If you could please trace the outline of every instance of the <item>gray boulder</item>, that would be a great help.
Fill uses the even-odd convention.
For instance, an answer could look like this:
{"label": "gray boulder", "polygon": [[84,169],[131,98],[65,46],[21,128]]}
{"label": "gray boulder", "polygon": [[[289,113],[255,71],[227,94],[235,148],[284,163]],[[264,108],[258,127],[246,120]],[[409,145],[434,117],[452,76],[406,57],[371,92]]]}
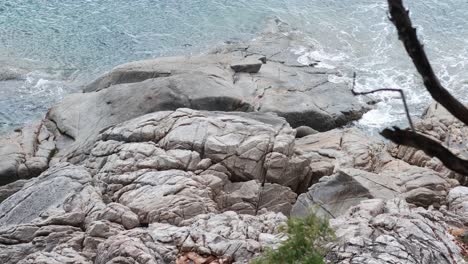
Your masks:
{"label": "gray boulder", "polygon": [[387,200],[374,199],[364,201],[351,209],[344,215],[330,221],[335,230],[339,242],[332,247],[327,257],[328,263],[348,263],[352,264],[369,263],[388,263],[397,264],[401,263],[428,264],[443,264],[466,263],[463,259],[460,249],[448,231],[448,227],[444,222],[444,215],[437,211],[428,210],[421,208],[413,208],[403,200],[399,199]]}
{"label": "gray boulder", "polygon": [[[79,161],[85,158],[88,165],[105,182],[113,184],[112,174],[134,174],[123,177],[118,177],[118,184],[128,177],[128,183],[134,182],[136,177],[141,177],[142,173],[134,173],[146,169],[155,170],[161,175],[149,176],[144,178],[174,178],[166,174],[178,175],[183,178],[190,178],[214,174],[224,180],[235,182],[243,182],[252,180],[279,184],[300,191],[310,180],[308,166],[310,161],[294,154],[294,131],[285,120],[274,115],[257,113],[236,113],[206,112],[187,109],[180,109],[172,112],[159,112],[140,117],[110,128],[101,134],[100,139],[88,155],[78,156],[71,159]],[[207,182],[202,184],[216,184]]]}
{"label": "gray boulder", "polygon": [[0,186],[0,203],[10,196],[12,195],[23,188],[23,186],[29,181],[27,180],[18,180],[4,186]]}
{"label": "gray boulder", "polygon": [[[454,153],[464,159],[468,159],[468,141],[466,137],[468,134],[468,128],[454,117],[438,103],[433,103],[427,110],[422,120],[421,120],[415,124],[416,130],[420,133],[424,134],[437,141]],[[389,146],[389,150],[392,156],[405,161],[413,165],[430,168],[444,174],[448,177],[456,179],[463,185],[468,184],[468,178],[464,175],[460,175],[448,169],[436,158],[432,158],[428,156],[422,151],[409,147],[390,144]]]}
{"label": "gray boulder", "polygon": [[103,201],[95,198],[100,196],[90,184],[91,176],[84,168],[67,164],[58,164],[45,172],[39,177],[26,183],[21,190],[15,193],[9,197],[0,204],[0,226],[10,226],[26,224],[34,224],[38,225],[53,224],[61,224],[75,226],[80,226],[91,213],[99,209],[105,207]]}
{"label": "gray boulder", "polygon": [[92,171],[99,183],[106,200],[125,205],[138,215],[139,222],[146,223],[162,222],[176,225],[199,214],[232,211],[254,215],[262,209],[289,214],[297,194],[290,190],[302,190],[310,180],[307,160],[294,155],[294,130],[281,118],[269,114],[205,112],[186,109],[180,109],[172,112],[160,112],[143,116],[110,128],[101,134],[100,138],[88,155],[72,158],[85,164]]}
{"label": "gray boulder", "polygon": [[434,206],[438,208],[446,204],[446,197],[450,189],[458,185],[457,181],[450,179],[444,174],[425,168],[410,165],[389,155],[385,142],[380,139],[369,136],[355,128],[349,129],[337,129],[304,137],[296,140],[295,153],[301,157],[311,160],[312,182],[316,183],[305,193],[300,195],[292,210],[292,215],[301,216],[307,215],[311,210],[315,210],[319,214],[326,217],[337,217],[343,214],[351,207],[366,199],[377,198],[388,200],[397,197],[404,198],[407,202],[424,207]]}
{"label": "gray boulder", "polygon": [[449,211],[455,214],[460,217],[461,220],[462,218],[462,224],[466,226],[468,225],[468,187],[462,186],[458,186],[458,187],[451,189],[447,196],[447,200],[448,206]]}
{"label": "gray boulder", "polygon": [[[26,128],[1,142],[0,155],[5,156],[0,163],[0,185],[6,184],[17,179],[35,177],[48,167],[52,156],[56,157],[52,162],[65,161],[68,156],[77,151],[88,152],[92,147],[99,133],[107,127],[150,113],[181,108],[215,111],[274,112],[283,117],[294,127],[307,126],[315,130],[322,131],[341,126],[358,119],[368,110],[368,105],[360,102],[352,95],[347,85],[330,81],[338,72],[299,63],[298,47],[306,47],[312,49],[301,35],[279,20],[273,20],[268,29],[252,42],[226,45],[207,54],[188,57],[173,57],[133,62],[118,66],[85,87],[85,93],[67,95],[60,103],[51,108],[43,122],[31,129]],[[39,148],[28,148],[36,143]],[[301,136],[304,128],[299,128]]]}
{"label": "gray boulder", "polygon": [[[288,27],[275,20],[271,29],[263,34],[246,49],[241,52],[240,44],[225,46],[208,54],[189,57],[174,57],[132,62],[117,67],[85,87],[85,93],[69,95],[64,100],[49,111],[47,124],[57,137],[60,151],[74,141],[73,149],[81,148],[94,139],[102,129],[145,114],[157,111],[172,110],[183,107],[201,110],[274,112],[283,117],[294,127],[307,126],[320,131],[328,130],[343,125],[360,118],[369,107],[365,104],[361,104],[351,93],[347,85],[329,81],[330,76],[335,76],[337,72],[300,64],[295,49],[300,44],[307,45],[302,39],[293,40],[295,34],[286,34]],[[266,42],[265,48],[264,55],[260,47]],[[274,50],[282,56],[271,56]],[[293,57],[297,63],[291,62]]]}
{"label": "gray boulder", "polygon": [[[69,95],[48,113],[49,125],[59,139],[66,143],[71,137],[80,149],[104,128],[154,111],[173,110],[183,107],[194,109],[228,111],[250,111],[273,112],[286,118],[293,127],[306,125],[321,131],[340,126],[357,119],[364,113],[366,108],[357,102],[346,86],[328,82],[326,73],[317,74],[317,69],[308,67],[288,67],[281,63],[271,62],[264,64],[258,73],[238,72],[232,69],[233,65],[232,61],[245,60],[246,66],[251,58],[244,59],[233,54],[219,54],[188,58],[165,58],[148,61],[136,62],[121,66],[94,83],[96,92]],[[140,72],[154,71],[159,72],[172,72],[167,77],[149,78],[136,82],[130,82],[126,75],[129,69]],[[278,71],[282,74],[284,79],[278,79]]]}
{"label": "gray boulder", "polygon": [[230,260],[226,263],[247,263],[262,252],[267,248],[276,248],[285,237],[279,232],[278,227],[284,224],[287,219],[281,214],[269,213],[265,213],[255,216],[238,214],[231,211],[220,214],[214,214],[200,215],[191,219],[182,222],[180,226],[173,226],[166,224],[157,223],[149,225],[149,231],[154,240],[162,242],[166,244],[171,244],[180,249],[181,252],[194,252],[200,255],[209,256],[213,256],[218,259],[225,259]]}
{"label": "gray boulder", "polygon": [[308,135],[296,140],[295,145],[295,151],[298,156],[310,160],[310,168],[312,172],[312,183],[316,183],[322,176],[329,176],[342,168],[354,168],[370,172],[377,172],[387,163],[393,159],[386,151],[386,145],[382,140],[368,135],[356,128],[348,128],[344,129],[336,129],[325,132]]}
{"label": "gray boulder", "polygon": [[406,200],[406,202],[419,206],[426,207],[432,206],[438,208],[443,205],[447,205],[446,199],[450,189],[458,185],[458,182],[451,180],[436,172],[428,169],[409,165],[401,161],[392,161],[385,166],[382,171],[378,174],[355,169],[342,169],[332,176],[323,177],[319,182],[311,187],[308,192],[300,195],[292,210],[291,214],[297,216],[303,216],[308,214],[310,210],[314,210],[320,215],[329,218],[334,218],[344,214],[351,207],[357,205],[362,201],[375,198],[387,200],[399,197]]}
{"label": "gray boulder", "polygon": [[293,155],[295,132],[282,117],[261,113],[237,113],[205,112],[185,109],[175,111],[159,112],[139,117],[109,128],[98,136],[98,140],[89,153],[72,157],[76,164],[57,163],[35,178],[21,184],[0,205],[0,263],[173,263],[184,259],[205,258],[224,260],[234,263],[244,263],[263,252],[268,247],[276,247],[284,238],[277,228],[285,222],[297,195],[290,188],[298,189],[308,180],[308,160]]}
{"label": "gray boulder", "polygon": [[21,129],[6,137],[0,138],[0,186],[7,184],[20,179],[26,179],[38,176],[41,173],[48,168],[49,162],[56,151],[55,138],[41,122]]}
{"label": "gray boulder", "polygon": [[[27,70],[15,67],[6,67],[2,65],[0,67],[0,81],[10,81],[23,79],[27,76],[25,75],[29,72]],[[1,61],[3,65],[3,63],[5,62]]]}

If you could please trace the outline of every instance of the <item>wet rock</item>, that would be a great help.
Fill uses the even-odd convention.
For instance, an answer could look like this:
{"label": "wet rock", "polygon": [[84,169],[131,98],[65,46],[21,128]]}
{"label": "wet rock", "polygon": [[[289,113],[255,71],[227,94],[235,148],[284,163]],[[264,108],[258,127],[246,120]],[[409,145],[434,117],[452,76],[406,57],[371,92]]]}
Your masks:
{"label": "wet rock", "polygon": [[[24,69],[12,67],[6,67],[2,65],[1,67],[0,65],[0,81],[5,81],[20,80],[25,78],[28,71]],[[4,63],[3,61],[2,64]]]}
{"label": "wet rock", "polygon": [[[190,109],[217,111],[274,112],[283,117],[294,127],[308,126],[319,131],[329,130],[341,126],[358,119],[368,110],[368,106],[359,102],[352,94],[346,84],[330,82],[330,78],[336,76],[337,72],[301,64],[297,62],[299,56],[295,50],[299,44],[308,45],[302,40],[293,41],[295,34],[285,34],[291,29],[274,20],[272,28],[245,49],[235,45],[229,45],[207,54],[188,57],[174,57],[132,62],[117,67],[85,87],[85,93],[69,95],[61,102],[50,110],[47,116],[47,125],[57,138],[59,151],[65,155],[75,149],[81,149],[92,144],[99,132],[103,129],[139,116],[157,111],[174,110],[185,107]],[[262,52],[260,43],[269,43]],[[269,54],[274,50],[278,55]],[[292,62],[293,57],[297,63]]]}

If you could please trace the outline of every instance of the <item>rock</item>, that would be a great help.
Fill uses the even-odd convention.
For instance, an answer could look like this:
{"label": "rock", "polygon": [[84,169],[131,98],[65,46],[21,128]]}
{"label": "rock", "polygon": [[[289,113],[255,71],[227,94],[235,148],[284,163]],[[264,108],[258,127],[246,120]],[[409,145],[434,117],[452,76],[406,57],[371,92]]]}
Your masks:
{"label": "rock", "polygon": [[363,132],[355,128],[348,128],[346,129],[336,129],[321,133],[309,135],[302,138],[297,139],[295,145],[295,151],[301,158],[311,159],[310,167],[312,171],[312,183],[317,182],[322,176],[329,176],[341,168],[354,168],[372,172],[378,172],[382,166],[393,159],[385,150],[385,144],[381,139],[370,137]]}
{"label": "rock", "polygon": [[[106,200],[125,205],[137,214],[139,223],[145,224],[158,222],[176,225],[199,214],[220,212],[230,210],[250,214],[254,214],[263,208],[288,215],[297,195],[290,188],[297,190],[304,188],[309,181],[308,160],[294,156],[294,130],[281,118],[268,114],[205,112],[186,109],[180,109],[173,112],[160,112],[143,116],[113,127],[103,132],[89,155],[75,159],[87,165],[101,184],[101,188]],[[101,218],[114,221],[112,217]],[[260,185],[265,181],[265,187]]]}
{"label": "rock", "polygon": [[377,174],[351,168],[339,170],[336,174],[322,178],[319,182],[311,187],[308,192],[300,195],[292,210],[291,214],[295,216],[304,216],[308,214],[310,210],[315,210],[317,214],[329,218],[337,217],[343,214],[351,207],[357,205],[364,200],[377,198],[387,200],[400,197],[415,205],[425,207],[433,206],[438,208],[442,205],[446,205],[446,199],[448,191],[459,183],[446,178],[442,175],[428,169],[412,166],[401,161],[392,161],[384,166],[379,174]]}
{"label": "rock", "polygon": [[[294,131],[283,119],[273,115],[257,113],[230,113],[197,111],[186,109],[180,109],[173,112],[160,112],[143,116],[109,129],[102,133],[101,140],[96,143],[87,160],[88,166],[99,174],[106,176],[102,180],[110,184],[115,183],[110,174],[124,174],[145,169],[159,170],[150,174],[154,176],[134,175],[128,176],[128,183],[134,182],[136,177],[151,178],[171,179],[177,175],[188,180],[195,177],[196,182],[201,180],[196,175],[203,174],[207,179],[212,173],[225,175],[230,181],[239,182],[254,180],[276,183],[299,191],[309,180],[308,160],[297,156],[293,153],[294,143]],[[206,158],[211,161],[207,164],[212,164],[205,172],[197,169],[207,163]],[[118,177],[118,184],[126,181],[122,177]],[[75,157],[78,161],[84,157]],[[201,184],[215,184],[210,182]]]}
{"label": "rock", "polygon": [[[233,42],[226,45],[214,48],[211,52],[213,54],[223,54],[237,52],[242,53],[242,55],[246,57],[255,56],[264,56],[266,62],[271,61],[280,63],[292,67],[314,67],[318,61],[306,62],[304,54],[308,52],[314,51],[314,47],[310,45],[306,35],[295,29],[280,19],[275,17],[266,22],[266,27],[253,41],[245,42]],[[335,73],[333,70],[321,69],[321,71]],[[309,60],[313,60],[312,58],[308,58]]]}
{"label": "rock", "polygon": [[386,200],[400,197],[415,205],[425,207],[433,206],[438,208],[446,204],[446,197],[450,189],[458,185],[458,182],[447,178],[445,174],[436,172],[430,169],[417,167],[396,159],[388,154],[386,144],[380,139],[371,137],[355,128],[348,129],[337,129],[304,137],[296,140],[296,153],[301,157],[311,159],[312,183],[319,182],[311,186],[307,193],[300,195],[292,210],[291,214],[295,216],[306,216],[312,209],[321,216],[334,218],[344,214],[350,207],[354,206],[367,199],[378,198]]}
{"label": "rock", "polygon": [[224,257],[222,258],[218,258],[214,256],[210,256],[206,257],[200,255],[194,252],[187,252],[178,257],[176,261],[176,264],[191,264],[189,263],[198,264],[218,264],[231,263],[231,262],[228,258]]}
{"label": "rock", "polygon": [[6,137],[0,139],[0,155],[2,158],[0,161],[0,186],[7,184],[20,179],[26,179],[38,176],[41,173],[48,168],[49,162],[55,152],[56,148],[53,135],[41,123],[25,127]]}
{"label": "rock", "polygon": [[370,193],[374,191],[366,188],[351,176],[341,171],[339,171],[336,175],[323,177],[320,181],[311,187],[308,192],[300,195],[291,212],[292,215],[296,217],[304,217],[312,213],[314,213],[320,217],[333,218],[345,213],[348,209],[362,201],[374,198],[374,196]]}
{"label": "rock", "polygon": [[301,126],[296,128],[296,138],[302,138],[309,135],[313,135],[318,133],[319,132],[315,130],[310,127],[306,126]]}
{"label": "rock", "polygon": [[460,186],[457,187],[452,189],[451,189],[447,196],[448,208],[451,212],[456,214],[457,215],[461,218],[463,222],[462,223],[466,226],[468,226],[468,187]]}
{"label": "rock", "polygon": [[115,263],[140,263],[151,264],[166,263],[160,255],[149,248],[139,238],[131,237],[122,234],[111,237],[99,245],[97,253],[97,257],[94,263],[98,264]]}
{"label": "rock", "polygon": [[67,164],[58,164],[42,174],[42,175],[25,184],[22,189],[8,198],[0,204],[0,225],[5,226],[11,226],[25,224],[61,224],[65,225],[78,226],[84,223],[86,217],[90,216],[95,210],[105,207],[103,203],[96,191],[90,184],[91,178],[90,174],[83,168]]}
{"label": "rock", "polygon": [[194,252],[200,255],[211,256],[221,259],[229,259],[234,263],[247,263],[253,258],[257,256],[267,247],[277,247],[283,239],[283,235],[278,232],[278,227],[284,223],[286,219],[281,213],[276,214],[272,213],[262,214],[256,216],[242,215],[232,212],[225,212],[221,214],[216,214],[200,215],[194,218],[182,222],[180,227],[173,226],[166,224],[156,223],[149,226],[150,233],[154,240],[161,243],[174,245],[182,252]]}
{"label": "rock", "polygon": [[241,60],[241,61],[237,63],[235,62],[230,64],[231,69],[235,71],[237,73],[258,73],[260,70],[264,60],[266,63],[266,59],[265,57],[259,58],[246,57],[248,58],[245,60]]}
{"label": "rock", "polygon": [[15,264],[19,263],[26,264],[33,264],[40,263],[45,264],[54,263],[58,264],[67,263],[92,264],[91,260],[84,257],[81,253],[84,234],[79,228],[69,226],[57,225],[50,225],[42,227],[36,226],[20,225],[13,227],[2,227],[0,230],[0,262],[6,264]]}
{"label": "rock", "polygon": [[[416,123],[415,126],[417,131],[439,142],[450,150],[456,155],[464,159],[468,159],[468,142],[465,135],[468,135],[468,127],[467,127],[451,115],[441,106],[437,103],[433,103],[426,112],[422,120]],[[451,178],[457,179],[462,185],[468,184],[468,177],[453,172],[448,169],[436,158],[432,158],[426,155],[423,151],[404,146],[398,146],[392,143],[389,148],[391,155],[397,158],[405,161],[413,165],[430,168],[444,174]]]}
{"label": "rock", "polygon": [[[368,106],[359,102],[352,94],[346,84],[329,82],[329,76],[337,76],[337,72],[301,64],[296,61],[299,57],[294,50],[300,45],[307,45],[304,40],[291,40],[297,35],[285,33],[292,30],[276,21],[272,30],[264,34],[244,50],[238,46],[229,45],[209,54],[186,57],[172,57],[133,62],[118,66],[84,88],[85,93],[70,95],[48,112],[46,124],[57,138],[60,153],[68,154],[70,151],[92,145],[96,135],[103,129],[139,116],[157,111],[174,110],[185,107],[190,109],[217,111],[274,112],[283,117],[294,127],[308,126],[320,132],[344,125],[359,118],[368,110]],[[278,56],[270,54],[274,51],[282,50]],[[269,43],[262,52],[261,48],[263,43]],[[285,58],[296,59],[295,63]]]}
{"label": "rock", "polygon": [[139,221],[138,216],[127,207],[121,204],[117,203],[111,203],[106,205],[106,208],[101,211],[97,217],[97,219],[101,220],[105,220],[116,223],[120,224],[127,229],[132,229],[140,225]]}
{"label": "rock", "polygon": [[256,181],[249,181],[247,182],[243,182],[229,183],[225,185],[223,190],[220,195],[216,198],[219,207],[224,209],[222,211],[235,211],[239,213],[246,214],[255,215],[259,210],[264,209],[275,212],[280,212],[287,216],[289,215],[293,204],[295,203],[297,195],[288,188],[277,184],[272,184],[266,183],[263,188],[260,183]]}
{"label": "rock", "polygon": [[[442,205],[446,205],[446,197],[450,189],[451,189],[459,185],[458,182],[448,178],[442,174],[429,169],[413,166],[401,161],[392,161],[384,166],[380,175],[383,177],[391,178],[389,181],[393,182],[407,202],[419,206],[426,207],[433,206],[438,208]],[[391,186],[390,184],[386,186]]]}
{"label": "rock", "polygon": [[[24,79],[28,71],[25,70],[20,68],[10,67],[4,67],[3,65],[1,66],[0,67],[0,81],[8,81]],[[3,61],[2,64],[4,63]]]}
{"label": "rock", "polygon": [[413,208],[403,200],[397,199],[385,201],[377,199],[363,201],[357,206],[349,210],[348,213],[336,219],[331,220],[331,225],[335,229],[339,243],[331,248],[326,260],[332,263],[419,263],[427,264],[434,263],[465,263],[458,247],[449,233],[447,227],[443,222],[443,215],[436,211],[432,211],[421,208]]}
{"label": "rock", "polygon": [[23,186],[29,181],[27,180],[18,180],[16,181],[11,183],[3,186],[0,186],[0,203],[10,196],[12,195],[23,188]]}
{"label": "rock", "polygon": [[285,222],[297,195],[290,188],[299,189],[309,181],[309,161],[294,154],[295,131],[279,116],[263,113],[235,113],[209,112],[181,109],[175,111],[159,112],[143,116],[109,128],[101,133],[90,151],[69,158],[77,164],[56,163],[36,178],[29,180],[0,204],[0,263],[110,263],[174,263],[183,254],[195,254],[244,263],[264,251],[266,247],[275,246],[284,238],[278,233],[278,226]]}

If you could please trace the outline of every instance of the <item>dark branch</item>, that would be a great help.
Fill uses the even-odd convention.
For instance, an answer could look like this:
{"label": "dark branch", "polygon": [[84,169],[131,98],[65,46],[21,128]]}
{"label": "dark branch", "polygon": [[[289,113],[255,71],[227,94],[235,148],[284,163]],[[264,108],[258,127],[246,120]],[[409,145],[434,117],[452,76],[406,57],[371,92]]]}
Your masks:
{"label": "dark branch", "polygon": [[468,109],[451,95],[441,84],[439,80],[436,76],[433,70],[424,50],[417,37],[416,30],[413,26],[409,17],[409,12],[405,9],[401,0],[388,0],[390,15],[391,20],[396,27],[398,32],[399,38],[403,43],[408,54],[411,58],[415,66],[422,77],[426,88],[429,92],[434,100],[438,102],[454,116],[466,125],[468,125]]}
{"label": "dark branch", "polygon": [[397,144],[411,147],[422,150],[426,154],[431,157],[436,157],[448,168],[454,171],[463,175],[468,175],[468,160],[464,160],[458,157],[438,142],[423,135],[416,133],[412,131],[404,130],[403,131],[396,127],[392,129],[386,129],[381,132],[381,135]]}
{"label": "dark branch", "polygon": [[383,91],[399,92],[401,96],[404,106],[406,115],[410,126],[413,131],[415,131],[415,129],[410,115],[409,110],[406,99],[405,95],[402,89],[388,88],[377,89],[375,90],[364,92],[356,92],[354,89],[354,84],[353,86],[352,92],[354,96],[359,95],[365,95]]}

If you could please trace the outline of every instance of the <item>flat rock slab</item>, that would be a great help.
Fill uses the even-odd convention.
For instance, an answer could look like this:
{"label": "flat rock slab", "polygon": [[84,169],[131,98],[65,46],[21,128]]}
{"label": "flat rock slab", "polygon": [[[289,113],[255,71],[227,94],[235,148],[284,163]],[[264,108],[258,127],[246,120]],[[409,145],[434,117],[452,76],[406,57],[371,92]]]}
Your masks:
{"label": "flat rock slab", "polygon": [[285,118],[292,127],[306,126],[319,131],[329,130],[359,119],[370,107],[355,98],[346,84],[330,81],[340,74],[336,71],[302,63],[298,49],[313,49],[301,35],[279,20],[273,20],[265,32],[252,42],[229,44],[203,55],[187,57],[169,57],[128,63],[119,66],[95,80],[84,88],[84,93],[72,94],[67,96],[49,111],[44,121],[32,129],[26,128],[5,139],[1,139],[0,156],[4,157],[0,162],[0,186],[18,179],[35,177],[48,168],[52,156],[63,157],[76,150],[89,151],[101,131],[110,126],[150,113],[185,108],[214,111],[273,112]]}
{"label": "flat rock slab", "polygon": [[[64,206],[70,199],[78,197],[86,192],[85,190],[91,180],[91,175],[82,167],[78,167],[64,164],[60,164],[50,169],[39,177],[24,184],[21,189],[9,197],[0,204],[0,226],[6,226],[33,223],[41,223],[51,221],[65,222],[65,219],[55,219],[56,216],[61,217],[71,212],[69,207]],[[75,221],[80,221],[80,214],[74,214],[71,220],[71,225]]]}
{"label": "flat rock slab", "polygon": [[[368,105],[361,103],[352,94],[346,84],[329,81],[339,73],[335,71],[300,64],[295,49],[301,45],[307,45],[305,41],[288,32],[290,28],[275,20],[271,28],[252,43],[247,49],[243,49],[241,44],[228,45],[209,54],[186,57],[172,57],[133,62],[122,65],[105,74],[84,88],[85,93],[69,95],[60,103],[52,108],[47,117],[49,121],[48,125],[63,143],[58,146],[66,145],[71,139],[82,143],[88,141],[95,136],[104,128],[151,112],[177,109],[182,107],[200,110],[221,111],[274,112],[283,117],[294,127],[307,126],[320,131],[324,131],[341,126],[358,119],[368,110]],[[273,49],[279,54],[272,56]],[[264,53],[260,48],[265,43]],[[290,61],[294,56],[296,63]]]}

